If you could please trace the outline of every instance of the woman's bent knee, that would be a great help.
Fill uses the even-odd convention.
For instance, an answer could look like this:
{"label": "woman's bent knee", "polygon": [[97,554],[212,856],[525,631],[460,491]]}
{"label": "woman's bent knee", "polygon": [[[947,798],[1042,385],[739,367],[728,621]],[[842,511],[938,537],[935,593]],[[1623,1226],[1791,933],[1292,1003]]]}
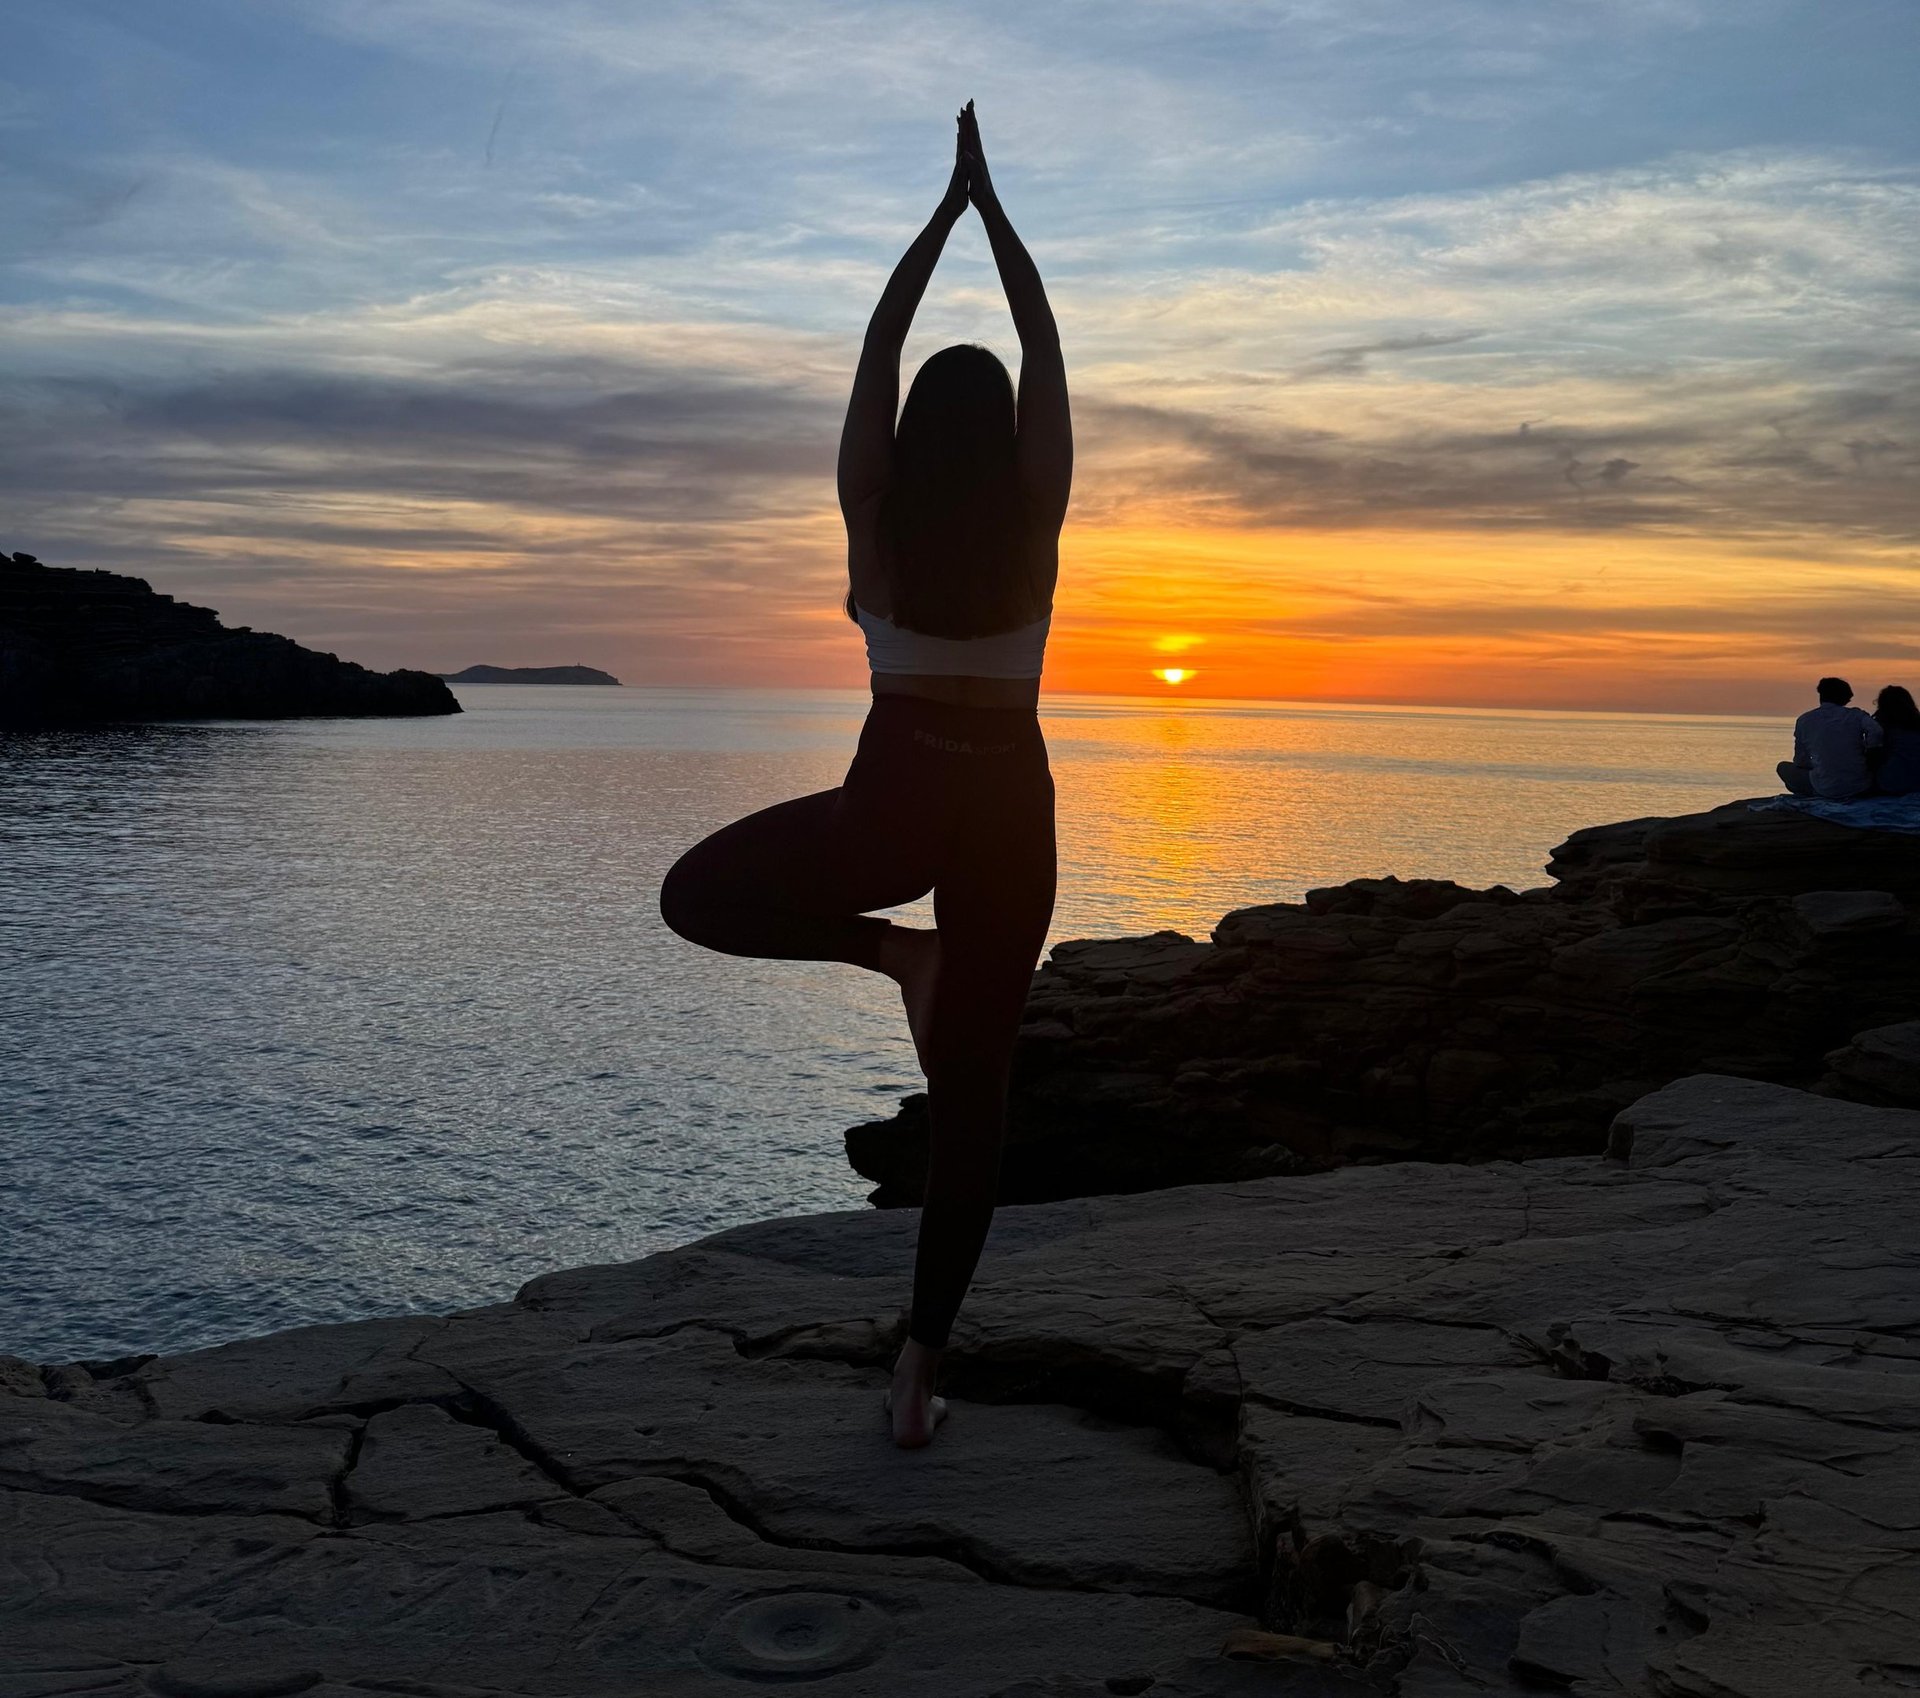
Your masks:
{"label": "woman's bent knee", "polygon": [[694,863],[696,851],[687,851],[669,870],[662,882],[659,893],[659,909],[664,923],[679,936],[698,945],[707,942],[709,904],[704,891],[704,884]]}

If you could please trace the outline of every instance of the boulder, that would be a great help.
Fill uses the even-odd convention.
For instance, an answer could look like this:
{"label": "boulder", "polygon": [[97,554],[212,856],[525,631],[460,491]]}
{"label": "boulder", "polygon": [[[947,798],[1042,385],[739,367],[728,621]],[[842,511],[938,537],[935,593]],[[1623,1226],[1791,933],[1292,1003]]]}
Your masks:
{"label": "boulder", "polygon": [[[1035,977],[1014,1060],[1001,1197],[1036,1201],[1398,1159],[1481,1160],[1598,1151],[1612,1115],[1648,1089],[1702,1069],[1905,1102],[1881,1047],[1872,1061],[1827,1061],[1853,1035],[1920,1011],[1920,858],[1912,837],[1733,804],[1698,816],[1633,821],[1579,832],[1553,852],[1554,887],[1477,891],[1443,880],[1365,879],[1225,915],[1207,942],[1176,934],[1059,944]],[[919,1203],[926,1177],[927,1100],[915,1094],[892,1117],[847,1131],[847,1156],[881,1207]]]}
{"label": "boulder", "polygon": [[1071,1698],[1579,1691],[1690,1697],[1891,1690],[1910,1684],[1920,1604],[1920,1269],[1907,1247],[1920,1190],[1920,1114],[1703,1075],[1635,1102],[1613,1124],[1609,1154],[1470,1166],[1404,1163],[1003,1209],[944,1366],[951,1415],[928,1450],[896,1451],[880,1408],[912,1269],[912,1216],[864,1210],[744,1226],[642,1261],[543,1276],[508,1303],[448,1316],[306,1329],[207,1352],[15,1373],[0,1382],[0,1657],[9,1694],[151,1694],[710,1695],[792,1684],[836,1698]]}
{"label": "boulder", "polygon": [[1920,1020],[1909,1020],[1857,1033],[1850,1042],[1827,1055],[1827,1072],[1818,1088],[1823,1092],[1863,1102],[1920,1109]]}
{"label": "boulder", "polygon": [[1888,890],[1910,904],[1920,899],[1920,860],[1910,836],[1896,832],[1863,830],[1795,811],[1754,812],[1747,801],[1735,801],[1702,813],[1668,818],[1655,817],[1579,830],[1553,851],[1546,869],[1569,897],[1604,897],[1630,915],[1672,901],[1693,909],[1712,897],[1779,896],[1817,890]]}

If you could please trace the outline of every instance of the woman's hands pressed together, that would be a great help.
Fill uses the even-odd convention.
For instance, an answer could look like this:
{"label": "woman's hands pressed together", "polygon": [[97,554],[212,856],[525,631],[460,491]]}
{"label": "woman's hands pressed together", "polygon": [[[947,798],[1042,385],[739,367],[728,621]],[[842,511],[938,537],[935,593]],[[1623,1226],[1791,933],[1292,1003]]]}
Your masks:
{"label": "woman's hands pressed together", "polygon": [[970,165],[965,148],[965,124],[968,114],[960,114],[960,132],[956,140],[955,162],[948,186],[942,197],[938,212],[950,222],[957,221],[969,204]]}
{"label": "woman's hands pressed together", "polygon": [[986,164],[972,100],[958,114],[953,174],[935,212],[898,262],[869,321],[842,435],[837,474],[840,500],[850,519],[889,487],[898,403],[900,352],[925,289],[951,231],[969,203],[980,213],[1023,353],[1017,403],[1022,474],[1040,511],[1063,520],[1071,482],[1072,450],[1066,384],[1056,325],[1039,274],[999,201]]}
{"label": "woman's hands pressed together", "polygon": [[984,157],[973,103],[970,99],[959,115],[959,152],[966,168],[968,197],[972,204],[983,211],[998,204]]}

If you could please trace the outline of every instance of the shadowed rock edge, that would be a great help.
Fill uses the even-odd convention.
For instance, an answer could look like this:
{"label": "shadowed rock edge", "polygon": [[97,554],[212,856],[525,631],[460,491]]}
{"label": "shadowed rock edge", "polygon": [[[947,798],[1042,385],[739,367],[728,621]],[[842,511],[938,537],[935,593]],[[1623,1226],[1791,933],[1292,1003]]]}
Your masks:
{"label": "shadowed rock edge", "polygon": [[[1364,879],[1226,915],[1206,942],[1179,935],[1060,943],[1035,977],[1014,1059],[1002,1200],[1028,1202],[1404,1159],[1483,1161],[1599,1152],[1614,1114],[1654,1089],[1700,1071],[1730,1074],[1920,1107],[1920,1037],[1893,1035],[1830,1063],[1829,1054],[1869,1030],[1912,1021],[1920,1009],[1920,839],[1733,803],[1699,815],[1631,821],[1579,831],[1552,853],[1553,888],[1473,890],[1445,880]],[[849,1129],[847,1155],[881,1207],[919,1203],[926,1178],[926,1098],[914,1095],[892,1119]]]}

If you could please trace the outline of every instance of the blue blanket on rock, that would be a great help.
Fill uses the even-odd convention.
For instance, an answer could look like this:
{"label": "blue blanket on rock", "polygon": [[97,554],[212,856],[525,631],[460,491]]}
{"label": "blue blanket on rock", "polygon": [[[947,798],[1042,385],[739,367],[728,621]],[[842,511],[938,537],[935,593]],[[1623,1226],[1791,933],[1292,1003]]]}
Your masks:
{"label": "blue blanket on rock", "polygon": [[1873,797],[1844,801],[1786,795],[1749,802],[1750,811],[1797,811],[1847,826],[1920,835],[1920,793],[1901,796]]}

